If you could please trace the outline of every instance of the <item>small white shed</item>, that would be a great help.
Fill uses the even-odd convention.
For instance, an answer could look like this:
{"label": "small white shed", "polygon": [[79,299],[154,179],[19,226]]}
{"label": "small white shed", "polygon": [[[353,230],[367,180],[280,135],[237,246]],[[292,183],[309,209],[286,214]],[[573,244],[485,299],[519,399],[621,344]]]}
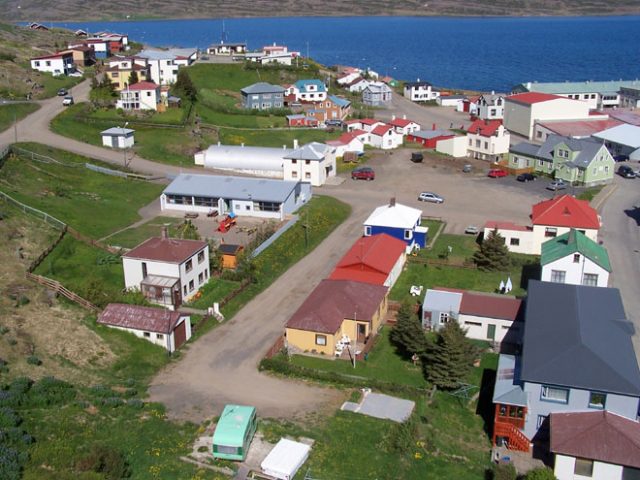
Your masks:
{"label": "small white shed", "polygon": [[134,130],[121,127],[114,127],[101,132],[102,140],[102,145],[113,148],[131,148],[134,144]]}
{"label": "small white shed", "polygon": [[311,447],[308,445],[283,438],[276,445],[267,456],[261,464],[262,472],[275,478],[283,480],[292,480],[300,467],[304,464],[308,457]]}

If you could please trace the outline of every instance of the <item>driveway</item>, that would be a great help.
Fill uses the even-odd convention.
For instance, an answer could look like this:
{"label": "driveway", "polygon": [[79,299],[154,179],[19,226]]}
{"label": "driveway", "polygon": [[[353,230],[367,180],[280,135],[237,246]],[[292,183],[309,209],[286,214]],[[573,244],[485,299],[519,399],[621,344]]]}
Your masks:
{"label": "driveway", "polygon": [[466,128],[471,124],[468,113],[456,112],[454,107],[427,106],[413,102],[399,94],[394,92],[391,103],[388,108],[376,112],[376,116],[384,120],[389,120],[394,115],[401,119],[405,114],[407,119],[413,120],[420,124],[423,130],[432,130],[435,123],[435,129],[449,129],[453,124],[453,128]]}

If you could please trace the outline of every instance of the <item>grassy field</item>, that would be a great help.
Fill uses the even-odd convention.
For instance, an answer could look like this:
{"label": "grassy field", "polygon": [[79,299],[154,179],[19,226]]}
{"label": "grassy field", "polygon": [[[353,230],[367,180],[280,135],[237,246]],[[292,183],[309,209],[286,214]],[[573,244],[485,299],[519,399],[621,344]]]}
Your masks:
{"label": "grassy field", "polygon": [[592,187],[585,190],[576,196],[576,198],[581,200],[585,200],[589,202],[602,190],[603,186],[599,186],[595,187]]}
{"label": "grassy field", "polygon": [[161,226],[168,225],[169,229],[169,235],[173,237],[176,233],[175,227],[180,224],[184,220],[173,217],[158,216],[138,227],[125,230],[106,239],[106,243],[115,246],[129,248],[133,248],[150,237],[161,235]]}
{"label": "grassy field", "polygon": [[24,203],[41,210],[67,223],[79,231],[95,238],[100,238],[139,219],[138,209],[149,203],[161,193],[163,186],[138,180],[131,180],[95,172],[83,167],[88,158],[36,144],[20,144],[24,148],[53,158],[70,166],[64,166],[54,163],[45,163],[21,156],[8,159],[0,172],[0,188]]}
{"label": "grassy field", "polygon": [[21,104],[4,105],[0,105],[0,133],[13,125],[14,120],[18,121],[39,109],[39,105],[35,103],[19,103]]}

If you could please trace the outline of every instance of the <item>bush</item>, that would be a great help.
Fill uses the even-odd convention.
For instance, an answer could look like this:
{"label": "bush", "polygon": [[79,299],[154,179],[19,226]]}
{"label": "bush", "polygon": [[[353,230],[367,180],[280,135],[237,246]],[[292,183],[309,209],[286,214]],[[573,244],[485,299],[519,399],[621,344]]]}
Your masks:
{"label": "bush", "polygon": [[26,360],[28,364],[38,366],[42,364],[42,361],[35,355],[29,355]]}
{"label": "bush", "polygon": [[83,472],[93,472],[102,474],[104,479],[109,480],[119,480],[131,477],[131,470],[125,456],[119,451],[109,446],[97,444],[92,447],[88,455],[77,463],[77,469]]}
{"label": "bush", "polygon": [[0,429],[5,429],[13,427],[17,427],[22,421],[21,417],[11,408],[7,407],[0,407]]}
{"label": "bush", "polygon": [[74,387],[68,383],[50,376],[42,378],[33,385],[29,394],[29,404],[32,406],[44,407],[42,406],[61,405],[66,404],[75,399],[76,391]]}
{"label": "bush", "polygon": [[124,400],[118,397],[111,397],[107,398],[104,398],[101,400],[101,404],[106,407],[116,408],[121,406],[125,404]]}
{"label": "bush", "polygon": [[405,421],[401,423],[396,423],[388,430],[383,443],[385,447],[388,451],[400,454],[405,454],[413,450],[418,434],[418,422],[414,414]]}
{"label": "bush", "polygon": [[496,465],[493,471],[493,480],[516,480],[517,474],[515,467],[511,464],[500,464]]}
{"label": "bush", "polygon": [[129,406],[136,409],[142,409],[144,406],[144,402],[140,399],[135,398],[133,399],[129,399],[127,402],[127,406]]}
{"label": "bush", "polygon": [[17,449],[7,446],[3,441],[0,445],[0,477],[4,480],[19,480],[21,476],[21,455]]}
{"label": "bush", "polygon": [[542,467],[529,471],[524,477],[525,480],[557,480],[552,470],[546,467]]}

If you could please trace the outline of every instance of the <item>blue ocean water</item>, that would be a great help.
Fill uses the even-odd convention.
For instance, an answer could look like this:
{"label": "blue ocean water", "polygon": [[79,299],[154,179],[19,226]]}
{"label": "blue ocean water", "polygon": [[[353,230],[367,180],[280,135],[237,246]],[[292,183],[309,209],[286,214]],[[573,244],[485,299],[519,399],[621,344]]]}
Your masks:
{"label": "blue ocean water", "polygon": [[[640,16],[621,17],[449,18],[402,17],[313,17],[226,19],[224,25],[228,42],[246,42],[251,50],[273,43],[284,44],[327,65],[344,64],[370,68],[382,74],[405,80],[423,79],[439,86],[483,90],[508,91],[515,84],[528,81],[565,81],[635,79],[640,77]],[[221,40],[223,21],[219,19],[150,21],[57,23],[53,25],[95,32],[105,30],[128,34],[133,40],[156,46],[205,47]]]}

